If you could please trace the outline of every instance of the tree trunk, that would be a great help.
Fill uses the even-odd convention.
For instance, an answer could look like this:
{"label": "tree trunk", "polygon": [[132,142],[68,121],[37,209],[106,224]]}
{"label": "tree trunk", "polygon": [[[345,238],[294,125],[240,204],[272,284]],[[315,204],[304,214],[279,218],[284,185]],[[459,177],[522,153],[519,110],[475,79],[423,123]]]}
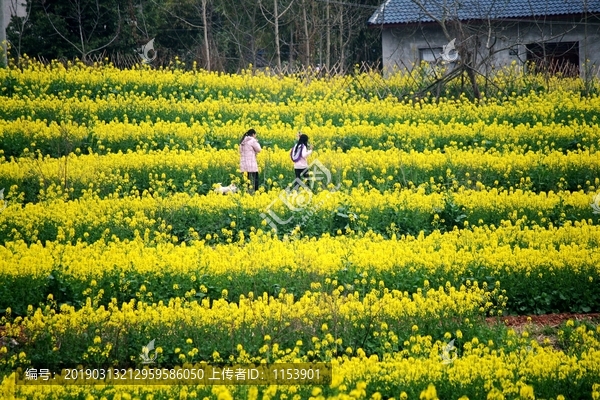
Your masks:
{"label": "tree trunk", "polygon": [[275,38],[276,52],[276,56],[278,71],[281,72],[281,54],[280,50],[279,29],[279,23],[278,4],[278,0],[274,0],[274,22]]}
{"label": "tree trunk", "polygon": [[208,29],[207,8],[207,4],[208,0],[202,0],[202,14],[203,26],[204,42],[204,46],[206,61],[206,67],[207,71],[211,72],[211,60],[210,47],[208,37]]}
{"label": "tree trunk", "polygon": [[289,65],[292,66],[294,62],[294,40],[295,26],[292,26],[291,30],[290,31],[290,35],[289,52],[289,56],[288,61],[289,59]]}
{"label": "tree trunk", "polygon": [[339,16],[340,20],[339,45],[340,46],[339,53],[340,57],[339,60],[340,72],[343,74],[345,71],[345,56],[344,33],[344,19],[343,15],[344,11],[341,7]]}
{"label": "tree trunk", "polygon": [[0,25],[1,23],[0,30],[0,67],[4,67],[7,66],[7,54],[6,35],[6,31],[4,25],[4,0],[0,0]]}
{"label": "tree trunk", "polygon": [[330,5],[329,0],[327,0],[326,7],[326,66],[328,71],[330,67],[331,47],[331,35],[330,12]]}
{"label": "tree trunk", "polygon": [[471,66],[467,65],[466,67],[467,73],[468,76],[473,90],[474,97],[480,100],[481,96],[478,84],[476,79],[476,75],[474,70]]}
{"label": "tree trunk", "polygon": [[82,17],[81,4],[78,0],[76,3],[77,11],[76,9],[77,16],[79,35],[80,42],[81,48],[80,46],[82,56],[82,60],[85,64],[87,61],[87,55],[83,29],[83,22]]}
{"label": "tree trunk", "polygon": [[310,63],[310,37],[308,27],[308,20],[306,8],[306,0],[304,0],[302,10],[303,8],[303,21],[304,25],[305,43],[305,59],[304,63],[306,67],[308,67]]}

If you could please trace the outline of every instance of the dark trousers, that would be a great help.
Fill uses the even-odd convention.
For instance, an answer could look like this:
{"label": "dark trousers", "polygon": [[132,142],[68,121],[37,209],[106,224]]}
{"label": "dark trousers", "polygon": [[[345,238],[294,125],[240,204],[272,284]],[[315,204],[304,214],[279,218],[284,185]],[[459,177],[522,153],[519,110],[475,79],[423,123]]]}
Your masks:
{"label": "dark trousers", "polygon": [[300,186],[299,182],[305,180],[308,176],[308,169],[300,168],[302,169],[295,169],[295,175],[296,179],[294,183],[293,189],[298,189]]}
{"label": "dark trousers", "polygon": [[244,179],[246,179],[249,181],[250,185],[254,190],[255,191],[257,191],[259,187],[259,181],[258,172],[244,172],[243,175],[244,175]]}

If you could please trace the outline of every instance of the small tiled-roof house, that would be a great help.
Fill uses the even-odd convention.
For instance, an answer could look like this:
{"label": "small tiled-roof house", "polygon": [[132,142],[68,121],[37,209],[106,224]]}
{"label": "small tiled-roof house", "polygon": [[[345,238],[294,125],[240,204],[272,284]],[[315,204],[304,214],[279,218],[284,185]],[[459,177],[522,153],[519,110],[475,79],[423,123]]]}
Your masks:
{"label": "small tiled-roof house", "polygon": [[[531,61],[540,66],[555,70],[579,73],[586,67],[600,66],[600,0],[386,0],[368,20],[370,27],[382,29],[383,66],[385,70],[408,69],[423,61],[433,62],[454,61],[456,54],[443,49],[452,39],[468,41],[477,61],[474,65],[480,69],[498,68],[515,62],[522,66]],[[462,36],[456,36],[456,32],[461,32]],[[442,24],[447,28],[445,33]]]}

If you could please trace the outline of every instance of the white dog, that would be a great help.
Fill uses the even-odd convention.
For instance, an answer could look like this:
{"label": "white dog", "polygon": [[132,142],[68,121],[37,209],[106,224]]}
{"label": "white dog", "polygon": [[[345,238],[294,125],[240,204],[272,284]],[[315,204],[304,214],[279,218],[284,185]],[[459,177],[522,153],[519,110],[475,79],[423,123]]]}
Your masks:
{"label": "white dog", "polygon": [[232,184],[228,186],[222,186],[221,183],[216,184],[218,185],[214,190],[215,193],[220,194],[236,193],[238,189],[236,185]]}

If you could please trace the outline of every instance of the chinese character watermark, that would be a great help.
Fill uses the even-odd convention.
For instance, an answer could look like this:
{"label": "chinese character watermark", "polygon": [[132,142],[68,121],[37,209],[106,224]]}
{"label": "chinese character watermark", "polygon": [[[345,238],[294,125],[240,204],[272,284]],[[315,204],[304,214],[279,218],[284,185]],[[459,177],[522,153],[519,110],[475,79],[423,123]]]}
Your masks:
{"label": "chinese character watermark", "polygon": [[[279,228],[292,222],[295,219],[293,214],[286,219],[278,214],[274,210],[276,203],[280,202],[289,210],[294,213],[303,213],[302,221],[296,225],[301,225],[314,215],[323,204],[324,200],[315,203],[313,200],[314,191],[317,186],[328,187],[332,182],[332,178],[330,170],[323,165],[319,160],[315,160],[307,168],[307,177],[306,182],[300,178],[296,178],[291,187],[281,190],[278,195],[267,207],[265,213],[261,213],[260,215],[272,229],[277,232]],[[334,190],[338,189],[340,185],[338,184]]]}

